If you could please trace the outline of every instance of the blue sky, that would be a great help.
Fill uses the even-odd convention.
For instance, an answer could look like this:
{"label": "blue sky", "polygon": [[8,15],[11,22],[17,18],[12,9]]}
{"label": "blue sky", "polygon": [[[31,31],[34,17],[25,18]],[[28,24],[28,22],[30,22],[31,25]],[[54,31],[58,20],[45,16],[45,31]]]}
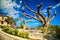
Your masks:
{"label": "blue sky", "polygon": [[[23,3],[23,2],[27,2],[25,3],[32,9],[36,11],[37,11],[36,6],[37,5],[41,3],[42,1],[43,4],[41,10],[45,16],[47,13],[46,12],[46,8],[49,6],[53,6],[51,10],[52,15],[55,9],[56,11],[57,16],[55,18],[50,24],[55,25],[60,25],[60,18],[59,20],[60,16],[60,0],[1,0],[0,3],[0,7],[1,5],[0,9],[0,13],[7,16],[13,17],[13,20],[16,20],[17,23],[16,24],[17,26],[21,24],[21,21],[17,19],[19,19],[23,17],[21,16],[22,14],[21,10],[24,9],[25,10],[25,12],[32,15],[33,17],[33,14],[25,8],[24,8]],[[35,26],[41,25],[41,23],[33,19],[24,17],[24,20],[27,20],[25,21],[30,20],[34,22],[27,22],[27,24],[25,25],[32,27],[30,26],[37,27]]]}

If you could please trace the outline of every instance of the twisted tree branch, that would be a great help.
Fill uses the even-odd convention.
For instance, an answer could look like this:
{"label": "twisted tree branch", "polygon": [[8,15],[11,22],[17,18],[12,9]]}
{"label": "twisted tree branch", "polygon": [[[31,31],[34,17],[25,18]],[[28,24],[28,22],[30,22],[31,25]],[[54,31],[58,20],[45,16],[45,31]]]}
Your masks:
{"label": "twisted tree branch", "polygon": [[34,13],[36,13],[36,12],[28,7],[24,1],[24,7],[26,8],[30,11]]}
{"label": "twisted tree branch", "polygon": [[52,18],[49,20],[52,21],[56,16],[56,10],[54,10],[54,14]]}
{"label": "twisted tree branch", "polygon": [[[30,9],[26,4],[24,1],[24,6],[25,6],[25,8],[27,8],[30,11],[34,13],[35,17],[37,16],[41,22],[44,18],[43,18],[43,15],[39,13],[39,10],[41,7],[42,6],[42,3],[40,5],[37,6],[38,12],[36,12],[35,11]],[[39,14],[41,15],[39,16]],[[43,18],[43,19],[42,19]]]}
{"label": "twisted tree branch", "polygon": [[44,19],[45,20],[44,16],[42,15],[40,11],[39,11],[42,6],[42,2],[41,4],[36,6],[36,7],[38,11],[37,10],[38,15]]}
{"label": "twisted tree branch", "polygon": [[52,7],[53,6],[48,6],[47,10],[48,16],[49,19],[51,15],[50,10]]}
{"label": "twisted tree branch", "polygon": [[29,17],[41,22],[39,19],[35,17],[25,13],[24,10],[22,10],[23,14],[23,16]]}
{"label": "twisted tree branch", "polygon": [[41,5],[37,5],[36,8],[39,9],[42,7],[42,3],[39,4]]}
{"label": "twisted tree branch", "polygon": [[46,20],[45,19],[43,15],[41,14],[40,9],[42,6],[42,2],[41,4],[36,6],[37,10],[37,13],[39,18],[42,22]]}

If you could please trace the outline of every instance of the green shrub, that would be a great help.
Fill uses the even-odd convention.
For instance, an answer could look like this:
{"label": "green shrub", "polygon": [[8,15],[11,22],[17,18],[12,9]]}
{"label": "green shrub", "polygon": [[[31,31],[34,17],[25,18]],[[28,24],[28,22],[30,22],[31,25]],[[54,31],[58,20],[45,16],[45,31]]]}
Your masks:
{"label": "green shrub", "polygon": [[15,33],[13,34],[17,36],[19,31],[17,30],[19,29],[14,29],[13,33]]}
{"label": "green shrub", "polygon": [[57,32],[57,30],[60,31],[60,27],[57,27],[56,30]]}
{"label": "green shrub", "polygon": [[29,33],[27,32],[25,32],[24,35],[25,38],[29,38]]}
{"label": "green shrub", "polygon": [[22,32],[18,32],[18,36],[24,38],[29,38],[29,33],[28,32],[20,31]]}
{"label": "green shrub", "polygon": [[19,32],[18,31],[18,36],[21,37],[23,37],[23,31]]}
{"label": "green shrub", "polygon": [[7,33],[12,34],[13,30],[12,30],[5,26],[2,27],[2,31],[3,31]]}
{"label": "green shrub", "polygon": [[51,39],[52,40],[57,40],[57,36],[56,33],[51,33],[48,35]]}
{"label": "green shrub", "polygon": [[12,34],[13,32],[13,30],[9,29],[7,32],[7,33]]}
{"label": "green shrub", "polygon": [[40,30],[43,32],[47,31],[42,27],[40,27]]}
{"label": "green shrub", "polygon": [[6,32],[10,29],[5,26],[3,26],[2,29],[2,31]]}
{"label": "green shrub", "polygon": [[4,26],[3,28],[2,26],[2,31],[3,31],[7,33],[12,34],[16,36],[18,36],[24,38],[29,38],[29,33],[24,31],[20,31],[19,33],[18,29],[14,29],[14,30],[8,28]]}

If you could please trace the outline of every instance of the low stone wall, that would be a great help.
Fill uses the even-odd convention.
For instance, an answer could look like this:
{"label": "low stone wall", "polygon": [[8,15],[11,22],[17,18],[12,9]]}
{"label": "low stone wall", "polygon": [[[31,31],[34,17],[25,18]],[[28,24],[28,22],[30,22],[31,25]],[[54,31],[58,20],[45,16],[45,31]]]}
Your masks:
{"label": "low stone wall", "polygon": [[0,30],[0,40],[30,40],[28,39],[22,38],[15,36],[8,34]]}

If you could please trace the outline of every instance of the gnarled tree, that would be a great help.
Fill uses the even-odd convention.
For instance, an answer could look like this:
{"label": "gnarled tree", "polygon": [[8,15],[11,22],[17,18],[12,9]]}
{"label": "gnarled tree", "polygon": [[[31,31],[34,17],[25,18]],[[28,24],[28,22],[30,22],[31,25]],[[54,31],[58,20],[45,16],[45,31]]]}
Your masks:
{"label": "gnarled tree", "polygon": [[[42,25],[46,31],[44,32],[47,33],[47,30],[49,26],[49,23],[55,18],[56,14],[56,10],[54,10],[54,14],[53,17],[51,13],[50,12],[50,8],[51,10],[52,6],[48,6],[46,10],[47,10],[48,17],[47,15],[47,17],[43,17],[45,16],[41,13],[40,9],[42,6],[42,2],[41,4],[36,6],[37,10],[37,12],[28,7],[24,1],[24,7],[26,8],[36,16],[32,16],[30,15],[25,13],[24,10],[22,10],[23,14],[23,16],[26,16],[34,19],[37,20],[42,23]],[[52,18],[49,17],[52,16]]]}

